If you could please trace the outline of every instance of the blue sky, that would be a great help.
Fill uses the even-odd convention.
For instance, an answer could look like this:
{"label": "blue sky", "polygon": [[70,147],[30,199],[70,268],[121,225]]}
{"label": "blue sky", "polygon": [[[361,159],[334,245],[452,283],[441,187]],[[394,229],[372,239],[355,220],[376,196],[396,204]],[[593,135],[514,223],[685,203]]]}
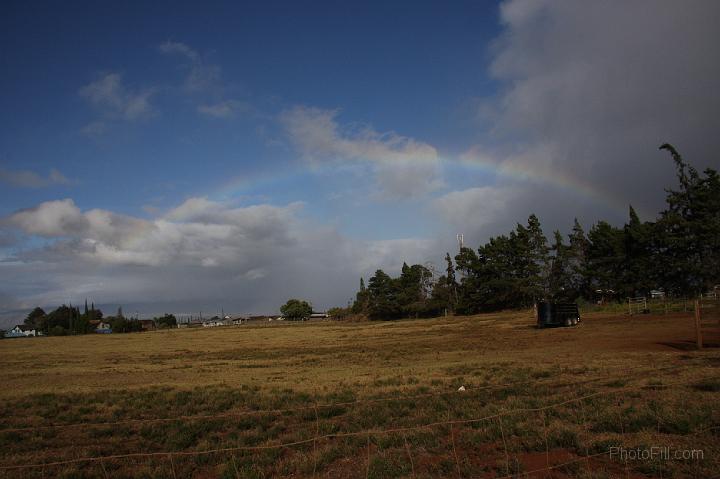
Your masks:
{"label": "blue sky", "polygon": [[[458,2],[451,9],[432,2],[390,6],[365,4],[274,2],[252,5],[229,2],[201,8],[195,5],[86,2],[70,8],[60,4],[32,5],[23,3],[12,4],[3,16],[3,94],[1,152],[4,168],[28,169],[42,173],[54,168],[83,186],[73,190],[73,198],[80,207],[103,207],[130,214],[141,214],[144,203],[167,196],[206,195],[227,178],[260,175],[294,161],[293,152],[271,142],[279,135],[273,119],[282,109],[298,104],[341,110],[341,118],[352,123],[367,123],[383,133],[401,127],[402,134],[452,148],[457,138],[472,136],[473,130],[457,128],[457,117],[471,115],[461,110],[469,97],[490,94],[492,82],[484,79],[484,65],[489,61],[486,46],[499,29],[497,7],[494,3]],[[79,93],[83,87],[109,73],[117,74],[129,95],[150,91],[148,112],[130,120],[104,119],[101,111]],[[57,191],[5,191],[2,198],[7,213],[27,205],[29,199],[52,199]],[[242,102],[241,113],[222,119],[197,113],[198,105],[216,105],[225,101]],[[199,58],[193,61],[181,52],[162,53],[161,46],[170,42],[185,45]],[[182,85],[195,67],[208,77],[197,88],[189,89]],[[83,134],[83,128],[101,121],[105,124],[102,134]],[[290,185],[280,180],[278,201]],[[108,196],[107,183],[124,186]]]}
{"label": "blue sky", "polygon": [[681,6],[672,1],[590,2],[509,0],[504,2],[100,2],[5,2],[0,9],[0,302],[0,315],[13,318],[29,307],[90,298],[102,304],[132,304],[144,313],[223,307],[236,312],[273,311],[290,296],[303,296],[323,308],[348,301],[359,278],[382,266],[395,274],[403,260],[440,263],[459,231],[475,246],[538,213],[548,236],[555,227],[566,232],[576,216],[588,227],[600,218],[621,224],[631,203],[649,220],[662,208],[663,188],[673,184],[672,163],[656,151],[660,142],[673,141],[696,166],[716,166],[718,60],[711,53],[720,40],[712,22],[719,10],[711,1]]}

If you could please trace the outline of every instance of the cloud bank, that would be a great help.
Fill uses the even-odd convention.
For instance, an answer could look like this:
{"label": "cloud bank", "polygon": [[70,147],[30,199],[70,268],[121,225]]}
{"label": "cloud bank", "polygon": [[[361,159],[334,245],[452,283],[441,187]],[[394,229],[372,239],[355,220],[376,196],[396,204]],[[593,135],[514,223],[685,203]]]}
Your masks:
{"label": "cloud bank", "polygon": [[71,199],[45,202],[2,219],[2,229],[45,239],[41,247],[19,251],[0,262],[0,291],[17,290],[17,283],[28,283],[23,295],[25,302],[48,305],[90,297],[97,303],[165,303],[223,306],[227,312],[275,312],[286,298],[298,296],[310,299],[320,308],[341,304],[350,299],[361,275],[366,276],[380,267],[398,271],[403,259],[425,261],[433,249],[432,241],[412,238],[382,241],[358,241],[345,237],[332,228],[316,224],[303,216],[301,202],[278,206],[263,204],[239,207],[196,196],[188,199],[163,215],[149,221],[100,209],[81,210]]}

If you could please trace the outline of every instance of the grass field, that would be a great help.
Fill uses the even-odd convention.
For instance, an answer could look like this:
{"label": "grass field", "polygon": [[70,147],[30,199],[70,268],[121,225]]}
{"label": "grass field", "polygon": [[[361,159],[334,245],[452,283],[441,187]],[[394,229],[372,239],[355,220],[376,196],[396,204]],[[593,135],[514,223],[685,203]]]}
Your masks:
{"label": "grass field", "polygon": [[[467,317],[389,322],[329,322],[257,324],[236,327],[170,330],[148,333],[4,340],[0,342],[3,370],[0,397],[0,477],[408,477],[669,477],[710,477],[720,473],[720,348],[693,349],[692,316],[682,313],[634,316],[591,313],[578,328],[535,329],[529,311]],[[631,448],[669,447],[671,452],[693,450],[703,458],[621,458],[608,453],[618,447]],[[13,466],[47,465],[13,470]]]}

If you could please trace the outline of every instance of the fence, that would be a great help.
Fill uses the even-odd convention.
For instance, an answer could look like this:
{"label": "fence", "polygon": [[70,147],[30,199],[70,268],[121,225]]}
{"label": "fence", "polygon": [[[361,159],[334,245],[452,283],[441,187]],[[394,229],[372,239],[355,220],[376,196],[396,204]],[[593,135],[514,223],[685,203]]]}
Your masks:
{"label": "fence", "polygon": [[697,349],[703,349],[703,347],[710,345],[716,347],[720,347],[720,300],[714,296],[705,295],[695,300],[694,309],[694,320]]}
{"label": "fence", "polygon": [[628,298],[625,305],[625,311],[631,315],[644,313],[655,314],[664,314],[684,312],[685,313],[692,313],[694,306],[694,299],[670,297],[663,295],[658,297],[644,297]]}
{"label": "fence", "polygon": [[[636,378],[645,384],[625,386],[580,395],[538,406],[507,409],[500,406],[497,412],[476,417],[452,419],[449,406],[447,419],[407,426],[321,433],[320,410],[342,406],[350,406],[402,400],[408,401],[451,396],[463,401],[491,390],[506,390],[522,385],[536,384],[542,380],[522,381],[478,387],[462,393],[458,391],[387,397],[321,404],[317,403],[294,408],[247,411],[236,413],[95,423],[55,424],[1,429],[0,433],[72,428],[89,428],[101,426],[117,426],[130,423],[143,424],[166,421],[199,421],[213,419],[225,419],[250,415],[275,414],[283,415],[291,412],[310,411],[314,413],[314,431],[312,436],[301,440],[268,444],[225,447],[197,450],[143,452],[82,457],[40,463],[10,464],[0,465],[0,473],[19,472],[23,478],[28,470],[41,469],[44,477],[46,469],[89,463],[97,464],[104,477],[109,477],[106,464],[125,459],[166,459],[173,478],[178,478],[175,461],[183,458],[236,453],[244,451],[263,451],[296,448],[300,446],[312,446],[313,467],[312,476],[317,476],[318,458],[315,452],[320,442],[358,438],[366,442],[362,452],[365,477],[370,477],[373,449],[373,439],[389,435],[402,437],[412,477],[416,477],[416,459],[405,435],[424,430],[449,429],[447,441],[451,450],[449,456],[455,468],[454,476],[459,477],[463,475],[457,444],[460,428],[481,425],[497,425],[504,451],[504,473],[500,478],[532,477],[558,470],[569,470],[583,463],[589,466],[607,463],[608,451],[593,452],[585,447],[585,453],[569,460],[551,460],[547,421],[564,407],[577,406],[585,419],[587,404],[598,398],[621,398],[636,397],[642,390],[650,393],[720,379],[717,375],[694,376],[691,380],[657,383],[648,383],[645,379],[665,372],[673,378],[683,367],[674,366],[643,371]],[[528,417],[533,414],[541,421],[544,439],[545,466],[522,471],[510,461],[511,453],[509,446],[511,431],[503,427],[505,418],[516,416]],[[614,382],[627,376],[606,375],[582,381],[543,384],[549,388],[571,387],[577,391],[582,385],[597,385],[604,381]],[[714,439],[720,427],[720,423],[709,423],[688,432],[685,436],[709,435]],[[669,422],[654,409],[659,433],[661,424]],[[626,437],[632,433],[622,426],[623,419],[620,415],[621,436]],[[628,459],[619,467],[629,476]],[[701,304],[700,311],[710,311],[709,307],[703,309]]]}
{"label": "fence", "polygon": [[628,311],[630,315],[642,313],[648,311],[647,301],[646,297],[638,297],[634,298],[628,298]]}

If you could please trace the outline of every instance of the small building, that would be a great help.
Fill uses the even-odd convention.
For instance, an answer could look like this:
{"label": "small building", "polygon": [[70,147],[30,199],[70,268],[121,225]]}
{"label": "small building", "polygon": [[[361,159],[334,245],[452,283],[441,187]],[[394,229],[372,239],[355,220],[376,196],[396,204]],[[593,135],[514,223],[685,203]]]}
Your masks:
{"label": "small building", "polygon": [[150,319],[141,319],[143,320],[139,320],[142,330],[143,331],[153,331],[157,329],[154,321]]}
{"label": "small building", "polygon": [[4,336],[7,338],[28,337],[34,337],[38,335],[36,330],[28,326],[22,325],[17,325],[8,331],[6,331]]}
{"label": "small building", "polygon": [[95,333],[102,334],[108,334],[112,333],[112,329],[110,324],[106,322],[102,321],[98,321],[98,323],[95,327]]}
{"label": "small building", "polygon": [[659,289],[655,290],[651,290],[650,293],[651,299],[661,299],[665,298],[665,293],[662,289]]}
{"label": "small building", "polygon": [[221,321],[219,320],[211,320],[202,323],[203,327],[217,327],[226,325]]}

